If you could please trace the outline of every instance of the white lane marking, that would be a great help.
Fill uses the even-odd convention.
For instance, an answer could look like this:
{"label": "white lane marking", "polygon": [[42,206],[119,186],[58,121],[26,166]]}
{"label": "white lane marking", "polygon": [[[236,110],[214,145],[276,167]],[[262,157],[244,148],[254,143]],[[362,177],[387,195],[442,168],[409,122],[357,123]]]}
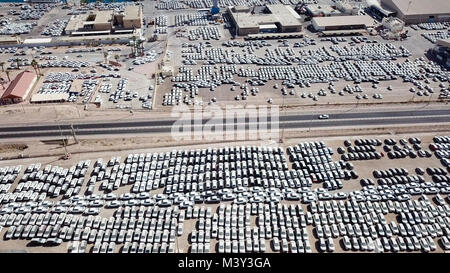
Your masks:
{"label": "white lane marking", "polygon": [[[335,121],[337,122],[341,121],[374,120],[384,120],[407,119],[427,118],[446,117],[450,117],[450,116],[446,115],[428,115],[426,116],[414,116],[392,117],[381,117],[361,118],[339,119],[325,119],[321,120],[319,119],[288,121],[281,121],[278,123],[283,124],[303,123],[307,124],[314,122],[312,121],[319,122]],[[155,129],[170,128],[174,125],[164,125],[160,126],[149,126],[127,127],[98,128],[81,128],[81,129],[74,127],[76,132],[91,131],[109,131],[128,130],[149,129],[153,128]],[[72,133],[71,129],[62,129],[60,130],[53,130],[16,132],[0,132],[0,136],[6,134],[25,134],[40,133],[44,132],[49,134],[50,132],[60,134],[60,132],[67,133]],[[260,122],[254,122],[250,123],[246,122],[233,123],[234,125],[259,124],[271,124],[271,121],[262,121]],[[202,127],[206,124],[191,124],[190,128],[195,127]],[[221,123],[214,123],[209,125],[223,124]]]}

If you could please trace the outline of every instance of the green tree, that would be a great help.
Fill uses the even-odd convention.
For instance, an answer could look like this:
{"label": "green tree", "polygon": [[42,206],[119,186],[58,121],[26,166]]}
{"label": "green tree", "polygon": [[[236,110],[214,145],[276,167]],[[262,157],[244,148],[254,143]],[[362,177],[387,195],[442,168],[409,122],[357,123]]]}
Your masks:
{"label": "green tree", "polygon": [[104,58],[105,62],[105,65],[107,63],[107,59],[109,54],[107,51],[103,51]]}
{"label": "green tree", "polygon": [[39,75],[38,70],[38,64],[36,60],[34,58],[31,62],[31,66],[34,68],[36,75]]}
{"label": "green tree", "polygon": [[136,48],[136,40],[137,40],[136,36],[132,36],[132,41],[130,41],[131,51],[132,49],[132,55],[135,56],[136,56],[135,50]]}
{"label": "green tree", "polygon": [[14,59],[14,61],[17,65],[17,69],[20,69],[20,60],[21,59],[18,58]]}

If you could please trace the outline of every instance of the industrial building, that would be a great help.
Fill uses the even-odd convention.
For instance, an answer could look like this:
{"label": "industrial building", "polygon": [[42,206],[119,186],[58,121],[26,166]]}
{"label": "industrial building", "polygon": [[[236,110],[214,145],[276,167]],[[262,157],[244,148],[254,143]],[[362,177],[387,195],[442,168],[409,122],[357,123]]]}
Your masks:
{"label": "industrial building", "polygon": [[116,16],[116,19],[121,18],[123,27],[125,29],[142,28],[143,22],[142,7],[140,6],[127,6],[126,5],[124,14]]}
{"label": "industrial building", "polygon": [[56,93],[54,94],[35,94],[31,97],[30,102],[33,103],[60,103],[68,101],[69,97],[69,93]]}
{"label": "industrial building", "polygon": [[317,31],[333,31],[354,30],[365,30],[368,28],[372,28],[376,25],[374,19],[369,16],[365,15],[361,15],[357,16],[345,16],[323,17],[316,17],[311,20],[313,28]]}
{"label": "industrial building", "polygon": [[370,15],[379,20],[383,20],[385,18],[391,17],[395,17],[397,13],[397,12],[383,8],[378,0],[367,0],[367,6],[366,10]]}
{"label": "industrial building", "polygon": [[32,89],[37,79],[36,73],[29,71],[21,71],[15,78],[8,86],[3,94],[0,99],[1,104],[5,104],[18,103],[24,101]]}
{"label": "industrial building", "polygon": [[273,5],[266,5],[265,9],[266,13],[258,14],[254,14],[250,12],[250,8],[239,6],[228,8],[227,12],[230,16],[233,23],[237,30],[237,35],[244,36],[250,34],[255,34],[267,32],[300,32],[302,29],[301,18],[291,6],[279,4]]}
{"label": "industrial building", "polygon": [[336,9],[330,5],[322,4],[311,4],[306,6],[305,11],[306,9],[306,15],[312,17],[318,17],[337,16],[342,15],[341,11],[340,11]]}
{"label": "industrial building", "polygon": [[397,17],[404,21],[407,24],[415,24],[427,22],[435,22],[450,21],[450,1],[448,0],[382,0],[381,4],[388,8],[397,12]]}
{"label": "industrial building", "polygon": [[65,29],[65,33],[72,36],[83,35],[102,35],[118,33],[119,34],[132,33],[135,29],[139,29],[143,26],[142,6],[126,6],[124,13],[116,13],[111,10],[104,10],[92,12],[88,14],[72,15]]}
{"label": "industrial building", "polygon": [[0,45],[14,45],[21,44],[23,42],[21,38],[17,36],[9,36],[5,37],[0,37]]}
{"label": "industrial building", "polygon": [[334,6],[326,4],[310,4],[305,7],[305,14],[310,17],[317,17],[338,16],[353,15],[357,15],[359,11],[359,7],[355,6],[352,6],[350,3],[346,2],[336,2],[336,5]]}

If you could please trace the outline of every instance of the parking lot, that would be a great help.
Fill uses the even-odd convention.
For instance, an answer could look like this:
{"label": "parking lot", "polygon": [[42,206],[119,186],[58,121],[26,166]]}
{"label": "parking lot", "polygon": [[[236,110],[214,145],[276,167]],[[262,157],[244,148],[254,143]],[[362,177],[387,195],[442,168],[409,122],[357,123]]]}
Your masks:
{"label": "parking lot", "polygon": [[[438,101],[448,96],[449,74],[425,58],[422,53],[432,44],[422,37],[422,33],[432,31],[423,29],[411,30],[411,37],[404,41],[388,41],[378,36],[366,36],[331,38],[319,38],[305,29],[305,37],[296,39],[251,41],[231,40],[231,32],[222,26],[217,26],[223,37],[216,40],[210,36],[205,40],[193,35],[208,26],[216,26],[210,21],[186,20],[187,14],[178,14],[168,16],[168,22],[175,18],[175,26],[168,25],[168,33],[176,37],[168,40],[168,49],[173,50],[176,62],[174,68],[175,74],[170,83],[166,78],[160,84],[164,93],[158,91],[155,106],[161,110],[175,104],[202,105],[213,103],[220,105],[239,104],[260,104],[297,105],[379,103],[422,101]],[[194,44],[189,39],[198,39]],[[183,24],[184,20],[191,24]]]}
{"label": "parking lot", "polygon": [[[285,40],[265,40],[247,41],[241,38],[232,39],[233,34],[228,22],[219,23],[194,10],[206,6],[205,1],[196,1],[188,5],[179,1],[171,1],[157,4],[144,5],[144,13],[155,20],[158,41],[144,43],[144,56],[129,59],[131,48],[124,46],[114,46],[101,48],[77,47],[73,48],[25,49],[11,48],[3,51],[0,57],[12,70],[17,67],[15,59],[23,59],[19,66],[23,68],[31,66],[29,59],[38,56],[40,65],[50,62],[59,62],[67,56],[71,62],[81,61],[89,63],[89,70],[94,68],[105,73],[112,71],[134,83],[143,83],[133,87],[129,94],[125,93],[110,101],[107,95],[95,94],[91,102],[102,102],[105,109],[122,109],[171,111],[171,106],[179,104],[194,105],[217,104],[221,106],[249,104],[258,105],[270,104],[300,106],[321,105],[370,104],[445,101],[450,97],[449,73],[428,60],[424,53],[433,46],[436,38],[444,38],[449,27],[447,23],[413,25],[407,28],[410,36],[404,41],[390,41],[378,36],[365,35],[359,36],[322,38],[308,29],[306,21],[303,29],[304,37]],[[36,6],[35,11],[29,8],[11,7],[6,3],[1,10],[5,11],[7,29],[20,32],[23,27],[13,24],[35,24],[30,33],[20,34],[20,38],[59,36],[66,21],[55,19],[58,14],[82,14],[95,7],[101,10],[112,8],[118,10],[124,10],[124,3],[100,4],[91,3],[88,7],[70,9],[45,5]],[[171,52],[170,64],[174,75],[162,78],[152,75],[160,70],[156,69],[165,52]],[[96,63],[104,61],[104,50],[109,52],[109,60],[118,60],[123,67],[97,68]],[[154,34],[148,28],[143,28],[147,39]],[[249,4],[248,1],[230,1],[236,4]],[[131,93],[131,102],[122,100]],[[255,6],[262,6],[264,2],[257,2]],[[83,97],[76,102],[83,104]],[[42,69],[48,74],[54,71]],[[158,91],[149,90],[150,85]],[[40,16],[32,15],[41,12]],[[132,97],[136,91],[138,96]]]}
{"label": "parking lot", "polygon": [[442,252],[448,249],[450,222],[448,160],[449,137],[422,134],[415,136],[360,137],[301,140],[290,139],[283,147],[269,146],[231,146],[224,144],[211,148],[180,149],[165,148],[127,153],[106,153],[104,158],[88,157],[80,161],[61,161],[50,164],[28,158],[21,167],[11,162],[1,166],[1,237],[8,248],[38,251],[77,252],[316,252]]}
{"label": "parking lot", "polygon": [[[30,65],[31,61],[26,56],[30,55],[35,57],[40,67],[39,72],[43,75],[35,85],[31,97],[35,94],[45,94],[70,93],[68,103],[76,103],[80,104],[97,103],[101,102],[101,108],[108,109],[151,109],[152,100],[147,97],[152,95],[153,90],[148,89],[152,85],[152,81],[144,72],[142,73],[128,70],[127,64],[120,66],[104,65],[104,52],[108,52],[108,59],[126,59],[126,52],[131,49],[123,46],[105,46],[107,47],[89,48],[72,48],[68,47],[48,48],[32,48],[25,50],[22,59],[19,63],[20,68]],[[91,93],[83,89],[83,82],[88,80],[97,81],[96,88],[105,83],[114,83],[114,88],[109,92],[97,92],[97,88],[92,89]],[[116,91],[117,82],[122,78],[132,80],[123,94],[118,94],[117,99],[110,100],[110,92]],[[6,59],[8,55],[0,55],[0,59],[5,60],[5,69],[10,65],[13,69],[10,74],[12,79],[17,65],[17,57]],[[133,59],[128,60],[132,66]],[[138,93],[137,97],[132,94]],[[88,99],[85,95],[89,93]]]}

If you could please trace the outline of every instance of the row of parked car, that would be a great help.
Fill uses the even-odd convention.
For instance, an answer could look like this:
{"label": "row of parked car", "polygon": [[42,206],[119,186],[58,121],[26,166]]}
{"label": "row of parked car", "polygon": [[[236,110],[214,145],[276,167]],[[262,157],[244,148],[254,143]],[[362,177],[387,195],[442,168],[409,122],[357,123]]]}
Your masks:
{"label": "row of parked car", "polygon": [[[27,239],[38,245],[57,245],[66,241],[71,243],[74,252],[83,251],[83,247],[91,245],[94,252],[130,251],[143,252],[178,252],[175,238],[183,235],[184,220],[197,220],[194,230],[188,232],[189,252],[258,252],[265,251],[308,252],[313,250],[336,251],[338,241],[342,249],[377,251],[407,251],[412,243],[415,251],[434,251],[435,247],[428,238],[436,239],[444,250],[447,244],[450,212],[446,199],[450,189],[444,157],[436,161],[443,166],[416,167],[416,174],[424,180],[378,185],[367,184],[360,190],[353,190],[347,193],[339,191],[345,181],[358,178],[354,163],[333,160],[334,151],[322,141],[304,142],[288,147],[286,153],[279,147],[243,146],[171,151],[158,153],[130,154],[124,158],[114,157],[107,161],[101,159],[81,161],[70,168],[65,168],[37,163],[26,166],[0,167],[0,225],[6,229],[7,239]],[[355,149],[396,145],[396,139],[357,139],[343,142],[345,147]],[[408,170],[394,165],[388,169],[372,171],[375,178],[414,177]],[[442,153],[450,151],[450,138],[436,136],[433,145]],[[399,141],[400,145],[419,145],[423,142],[416,137]],[[310,225],[314,226],[313,233],[318,239],[317,245],[311,244],[307,229]],[[104,210],[114,210],[113,217],[107,219],[100,216]],[[119,195],[114,192],[131,184],[130,192]],[[215,212],[211,206],[199,207],[203,203],[221,203]],[[438,176],[446,180],[429,182],[427,176]],[[387,218],[390,213],[397,214],[397,219]],[[312,189],[317,182],[322,187]],[[435,204],[427,199],[434,196]],[[96,194],[100,188],[105,194]],[[255,225],[250,221],[256,215]],[[418,239],[421,248],[415,247]],[[163,193],[153,193],[161,188]],[[212,244],[214,238],[218,245]],[[411,197],[419,196],[420,200]]]}

